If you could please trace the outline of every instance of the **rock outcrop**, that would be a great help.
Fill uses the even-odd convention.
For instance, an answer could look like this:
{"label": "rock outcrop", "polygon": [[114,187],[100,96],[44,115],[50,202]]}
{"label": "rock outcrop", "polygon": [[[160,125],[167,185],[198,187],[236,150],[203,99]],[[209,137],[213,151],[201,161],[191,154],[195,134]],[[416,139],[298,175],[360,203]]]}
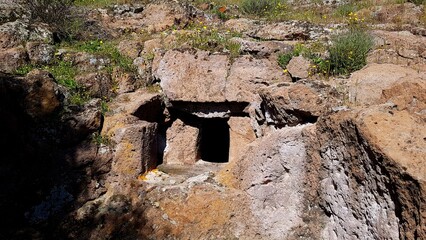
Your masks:
{"label": "rock outcrop", "polygon": [[[157,0],[141,3],[118,4],[103,8],[77,8],[86,31],[76,35],[82,39],[97,40],[84,45],[101,51],[64,48],[56,50],[52,42],[60,40],[47,25],[26,20],[16,6],[5,0],[0,5],[0,212],[0,238],[17,239],[274,239],[426,239],[426,80],[424,32],[419,21],[422,7],[409,3],[378,6],[362,10],[348,19],[352,27],[364,24],[362,18],[370,16],[379,22],[391,20],[392,24],[376,24],[372,33],[376,45],[368,55],[366,67],[347,76],[332,76],[314,71],[318,56],[329,56],[325,50],[334,31],[339,34],[347,28],[346,24],[324,24],[341,1],[288,1],[300,12],[321,4],[321,25],[303,21],[273,21],[247,19],[237,6],[200,5],[204,12],[191,5],[191,1]],[[56,66],[57,61],[64,61],[62,66],[72,73],[66,84],[45,70]],[[279,54],[295,55],[304,42],[300,56],[294,56],[284,70],[278,63]],[[20,77],[9,74],[24,72],[31,67],[38,68]],[[102,54],[114,43],[119,43],[112,53]],[[410,14],[398,19],[398,9]],[[385,29],[406,29],[411,31],[389,31]],[[203,50],[196,48],[201,41]]]}

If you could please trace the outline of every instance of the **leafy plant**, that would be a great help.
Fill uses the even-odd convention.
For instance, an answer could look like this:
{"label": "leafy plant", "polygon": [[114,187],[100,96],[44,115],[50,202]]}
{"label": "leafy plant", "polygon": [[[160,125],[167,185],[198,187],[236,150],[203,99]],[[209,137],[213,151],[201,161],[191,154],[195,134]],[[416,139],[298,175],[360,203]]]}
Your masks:
{"label": "leafy plant", "polygon": [[115,46],[113,42],[105,42],[101,40],[94,40],[92,41],[78,42],[69,47],[73,48],[76,50],[94,54],[107,57],[112,61],[113,65],[117,66],[128,72],[133,72],[136,70],[132,60],[128,57],[122,55]]}
{"label": "leafy plant", "polygon": [[99,146],[101,145],[105,145],[110,146],[112,143],[111,138],[108,136],[101,135],[100,133],[96,132],[92,134],[92,142]]}
{"label": "leafy plant", "polygon": [[347,2],[349,3],[343,4],[341,5],[336,8],[334,14],[340,17],[346,17],[351,13],[355,12],[359,10],[359,7],[353,3],[351,2]]}
{"label": "leafy plant", "polygon": [[373,46],[373,40],[371,36],[366,32],[361,29],[350,29],[347,33],[337,36],[332,39],[332,43],[329,49],[329,53],[330,69],[333,74],[348,74],[352,72],[360,69],[366,65],[366,58],[369,51]]}
{"label": "leafy plant", "polygon": [[421,5],[426,3],[426,0],[408,0],[408,2],[411,2],[417,5]]}
{"label": "leafy plant", "polygon": [[63,61],[57,61],[55,65],[49,66],[46,67],[46,71],[47,70],[53,74],[58,83],[70,89],[74,89],[77,88],[77,83],[75,82],[75,78],[77,70],[75,68],[72,64],[71,62]]}
{"label": "leafy plant", "polygon": [[232,59],[240,54],[240,44],[231,40],[235,35],[232,31],[221,32],[217,29],[204,26],[200,23],[195,25],[190,28],[191,31],[186,32],[178,35],[178,45],[189,44],[193,47],[196,48],[207,51],[215,52],[216,51],[222,51],[229,52]]}
{"label": "leafy plant", "polygon": [[281,54],[278,56],[278,62],[279,66],[283,68],[284,69],[285,69],[287,65],[290,61],[294,55],[293,56],[293,52],[289,53]]}
{"label": "leafy plant", "polygon": [[25,75],[29,73],[29,72],[35,68],[36,67],[30,64],[28,64],[23,66],[22,66],[17,69],[16,68],[15,74],[20,75]]}
{"label": "leafy plant", "polygon": [[77,73],[77,69],[73,66],[71,62],[57,60],[54,65],[43,67],[47,70],[52,73],[58,83],[59,84],[64,86],[70,90],[69,103],[72,105],[76,105],[80,106],[86,103],[90,98],[89,94],[87,92],[83,87],[79,86],[75,80],[75,77]]}
{"label": "leafy plant", "polygon": [[289,62],[293,57],[302,55],[306,57],[310,57],[311,53],[310,49],[305,46],[304,44],[299,43],[295,45],[292,52],[278,55],[278,63],[284,70]]}
{"label": "leafy plant", "polygon": [[110,109],[108,105],[108,102],[106,100],[102,100],[101,103],[101,111],[102,115],[105,115],[108,111],[109,113]]}
{"label": "leafy plant", "polygon": [[245,13],[259,16],[263,16],[267,13],[272,11],[278,4],[282,2],[281,0],[243,0],[240,5],[241,8]]}

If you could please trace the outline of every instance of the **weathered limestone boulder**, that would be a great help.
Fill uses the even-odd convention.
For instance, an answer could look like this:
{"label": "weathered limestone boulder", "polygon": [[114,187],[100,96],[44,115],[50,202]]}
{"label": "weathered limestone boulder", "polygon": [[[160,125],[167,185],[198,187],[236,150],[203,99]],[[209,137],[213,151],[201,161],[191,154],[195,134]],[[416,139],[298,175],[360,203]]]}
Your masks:
{"label": "weathered limestone boulder", "polygon": [[290,45],[284,42],[280,41],[256,41],[248,40],[241,38],[233,38],[231,40],[240,44],[241,45],[240,50],[243,53],[248,53],[254,55],[256,55],[262,57],[266,57],[272,54],[283,53],[288,53],[292,51],[293,47]]}
{"label": "weathered limestone boulder", "polygon": [[418,114],[411,114],[406,111],[398,111],[391,107],[377,106],[365,110],[340,112],[323,119],[317,125],[317,138],[314,140],[317,144],[322,164],[321,179],[322,204],[328,216],[323,233],[323,239],[336,239],[357,238],[361,235],[365,238],[407,239],[420,239],[425,237],[424,223],[426,214],[425,199],[426,154],[424,150],[426,146],[424,139],[426,132],[424,117]]}
{"label": "weathered limestone boulder", "polygon": [[24,47],[20,46],[16,47],[5,50],[1,50],[0,53],[0,72],[8,73],[12,73],[18,69],[19,67],[23,66],[27,63],[28,59],[27,58],[27,54]]}
{"label": "weathered limestone boulder", "polygon": [[157,93],[148,93],[143,90],[139,90],[131,93],[126,93],[118,95],[115,99],[110,105],[111,114],[126,114],[135,116],[142,120],[150,122],[160,122],[160,118],[162,120],[164,107],[163,106],[162,96]]}
{"label": "weathered limestone boulder", "polygon": [[316,118],[327,111],[329,103],[331,106],[333,103],[332,99],[326,99],[322,93],[314,88],[304,84],[290,84],[292,85],[285,86],[275,85],[261,90],[260,95],[263,101],[262,103],[267,114],[271,119],[269,124],[273,124],[278,127],[287,126],[293,126],[302,123],[315,122]]}
{"label": "weathered limestone boulder", "polygon": [[32,70],[23,80],[26,87],[26,92],[24,100],[24,107],[27,113],[32,117],[36,118],[45,117],[52,114],[54,112],[61,106],[61,102],[63,97],[60,91],[58,86],[50,73],[44,71],[36,70]]}
{"label": "weathered limestone boulder", "polygon": [[111,89],[117,92],[117,94],[132,92],[134,91],[142,85],[142,83],[138,83],[136,75],[126,72],[119,68],[114,68],[112,73],[111,76],[113,83],[117,84],[117,89]]}
{"label": "weathered limestone boulder", "polygon": [[132,59],[134,59],[138,57],[140,53],[143,46],[141,42],[136,40],[124,40],[120,42],[117,47],[118,51],[123,55],[128,57]]}
{"label": "weathered limestone boulder", "polygon": [[399,110],[406,110],[411,113],[422,114],[426,114],[426,81],[405,81],[393,85],[389,88],[382,91],[381,99],[380,99],[382,103],[391,103]]}
{"label": "weathered limestone boulder", "polygon": [[26,47],[27,52],[31,63],[35,65],[45,65],[51,63],[54,57],[55,50],[54,46],[49,44],[37,42],[27,42]]}
{"label": "weathered limestone boulder", "polygon": [[311,61],[310,61],[302,56],[296,56],[298,57],[293,57],[289,62],[286,67],[292,78],[296,80],[301,79],[305,79],[309,77],[310,76],[311,66]]}
{"label": "weathered limestone boulder", "polygon": [[379,103],[383,90],[389,88],[394,84],[401,83],[405,81],[409,81],[411,82],[416,81],[424,83],[426,76],[424,74],[412,69],[392,64],[371,64],[352,74],[349,80],[349,100],[353,103],[360,105],[373,105]]}
{"label": "weathered limestone boulder", "polygon": [[65,54],[64,59],[66,61],[72,62],[78,69],[79,71],[84,72],[94,72],[105,69],[105,68],[111,64],[111,60],[109,58],[96,56],[95,55],[84,52],[79,52],[75,53],[71,53]]}
{"label": "weathered limestone boulder", "polygon": [[116,15],[131,15],[135,13],[137,14],[138,13],[142,12],[144,8],[142,5],[136,4],[132,5],[134,4],[128,5],[130,4],[121,4],[119,5],[114,5],[112,8],[113,14]]}
{"label": "weathered limestone boulder", "polygon": [[[111,191],[124,192],[129,191],[139,175],[155,168],[157,164],[158,148],[157,138],[158,130],[158,122],[148,122],[152,120],[162,112],[161,99],[158,94],[149,94],[139,91],[118,96],[110,106],[112,112],[105,117],[104,124],[101,135],[111,140],[114,145],[114,153],[111,172],[114,173],[110,181]],[[144,118],[144,116],[150,116],[150,118]]]}
{"label": "weathered limestone boulder", "polygon": [[29,34],[28,41],[33,42],[37,42],[54,45],[54,39],[53,32],[49,29],[51,29],[49,25],[44,23],[34,23],[29,26]]}
{"label": "weathered limestone boulder", "polygon": [[371,8],[372,12],[371,11],[371,16],[376,20],[380,22],[397,23],[401,25],[406,24],[417,25],[420,21],[422,14],[422,6],[417,6],[411,2],[400,4],[393,4]]}
{"label": "weathered limestone boulder", "polygon": [[28,25],[23,22],[18,20],[17,21],[4,23],[5,24],[0,25],[0,49],[14,48],[20,45],[29,38],[29,30],[27,29]]}
{"label": "weathered limestone boulder", "polygon": [[376,30],[371,33],[375,36],[377,49],[373,50],[369,55],[366,62],[373,63],[378,63],[382,64],[385,63],[408,66],[412,66],[418,64],[422,65],[426,64],[426,39],[422,36],[413,35],[413,34],[407,31],[396,31],[398,32]]}
{"label": "weathered limestone boulder", "polygon": [[194,164],[200,159],[199,150],[199,136],[200,132],[199,128],[192,126],[186,124],[179,119],[177,119],[167,131],[166,147],[164,151],[163,164]]}
{"label": "weathered limestone boulder", "polygon": [[197,51],[194,53],[187,51],[182,52],[175,50],[166,52],[162,59],[155,74],[157,78],[161,80],[160,84],[166,96],[172,101],[201,102],[223,102],[226,100],[224,91],[226,84],[226,78],[228,73],[229,61],[227,55],[212,55],[205,51]]}
{"label": "weathered limestone boulder", "polygon": [[291,23],[279,22],[281,23],[274,23],[268,24],[262,27],[250,34],[252,36],[258,38],[270,40],[305,40],[310,39],[309,28],[304,26],[300,23],[298,24],[297,22]]}
{"label": "weathered limestone boulder", "polygon": [[113,82],[109,73],[105,72],[94,72],[92,73],[84,74],[80,75],[75,78],[76,83],[80,85],[85,88],[92,97],[100,98],[112,96],[114,94],[113,83]]}
{"label": "weathered limestone boulder", "polygon": [[233,163],[237,161],[246,151],[250,143],[253,142],[256,138],[254,131],[251,124],[251,119],[247,117],[231,117],[228,121],[230,135],[229,158],[229,162]]}
{"label": "weathered limestone boulder", "polygon": [[226,21],[224,24],[224,25],[226,28],[236,32],[246,32],[252,29],[255,25],[255,20],[252,20],[244,18],[234,18],[236,19],[231,19]]}
{"label": "weathered limestone boulder", "polygon": [[257,93],[258,89],[262,87],[271,85],[275,83],[286,82],[291,82],[291,80],[276,63],[266,59],[257,59],[250,56],[243,56],[234,60],[234,61],[230,68],[229,75],[226,80],[225,95],[226,100],[232,102],[252,102],[258,100],[260,100]]}
{"label": "weathered limestone boulder", "polygon": [[14,21],[18,18],[24,14],[24,9],[22,9],[18,2],[17,2],[13,0],[2,0],[0,3],[0,24],[1,24]]}
{"label": "weathered limestone boulder", "polygon": [[167,98],[172,102],[202,102],[209,103],[232,102],[250,102],[258,100],[257,92],[259,88],[281,82],[291,82],[291,79],[281,69],[276,62],[269,60],[265,58],[259,59],[246,55],[235,59],[231,66],[227,55],[221,55],[209,54],[209,52],[193,50],[195,52],[187,51],[182,52],[175,50],[167,52],[161,60],[155,74],[157,79],[161,80],[160,84]]}
{"label": "weathered limestone boulder", "polygon": [[65,138],[68,138],[72,141],[77,141],[82,139],[86,137],[90,134],[99,130],[102,126],[101,99],[92,99],[86,103],[78,110],[66,114],[62,117],[67,127],[66,131],[67,133]]}
{"label": "weathered limestone boulder", "polygon": [[167,3],[154,3],[147,5],[147,6],[142,13],[142,26],[147,28],[149,32],[157,32],[162,31],[176,24],[184,24],[188,20],[185,13],[185,10],[176,3],[170,1]]}
{"label": "weathered limestone boulder", "polygon": [[320,37],[325,34],[322,28],[305,22],[293,21],[273,23],[268,23],[259,21],[241,18],[237,19],[232,19],[227,21],[224,25],[231,30],[243,33],[251,37],[259,39],[268,40],[276,40],[280,41],[293,40],[299,40],[316,39]]}
{"label": "weathered limestone boulder", "polygon": [[[242,154],[239,160],[226,171],[221,172],[219,178],[223,184],[233,186],[247,194],[248,199],[242,203],[240,208],[245,209],[246,203],[251,212],[243,219],[247,232],[240,232],[239,238],[244,239],[292,239],[297,236],[310,237],[318,240],[320,232],[313,232],[306,229],[308,225],[322,224],[320,218],[316,219],[312,216],[308,216],[308,206],[304,196],[310,191],[307,180],[307,158],[305,150],[305,141],[301,134],[306,125],[297,127],[281,129],[263,138],[257,140],[250,144],[246,152]],[[315,222],[303,221],[304,216],[316,221]],[[234,176],[233,181],[229,178],[229,174]]]}
{"label": "weathered limestone boulder", "polygon": [[134,116],[126,114],[116,114],[109,116],[105,116],[104,125],[100,135],[110,140],[113,147],[113,157],[111,165],[110,177],[106,181],[106,186],[109,195],[114,194],[119,194],[128,193],[129,195],[138,194],[135,192],[129,194],[132,190],[135,183],[140,175],[155,168],[157,164],[157,138],[158,124],[143,121]]}

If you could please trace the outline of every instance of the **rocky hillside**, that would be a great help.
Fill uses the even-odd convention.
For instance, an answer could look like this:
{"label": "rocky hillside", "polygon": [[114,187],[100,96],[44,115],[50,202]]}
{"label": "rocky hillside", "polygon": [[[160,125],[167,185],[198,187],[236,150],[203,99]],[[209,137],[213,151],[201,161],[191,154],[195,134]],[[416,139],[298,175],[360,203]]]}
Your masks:
{"label": "rocky hillside", "polygon": [[161,0],[143,1],[81,0],[36,1],[0,0],[0,239],[317,239],[426,239],[426,10],[422,1],[345,1]]}

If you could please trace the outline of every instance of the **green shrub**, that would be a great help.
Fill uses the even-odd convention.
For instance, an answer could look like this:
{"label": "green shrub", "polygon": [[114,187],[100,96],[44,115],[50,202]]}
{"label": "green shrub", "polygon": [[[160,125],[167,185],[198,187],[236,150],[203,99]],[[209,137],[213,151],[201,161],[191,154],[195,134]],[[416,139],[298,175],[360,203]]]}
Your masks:
{"label": "green shrub", "polygon": [[112,143],[111,137],[102,135],[100,133],[96,132],[92,134],[92,142],[99,146],[103,145],[110,146]]}
{"label": "green shrub", "polygon": [[75,82],[75,78],[77,70],[75,68],[72,64],[71,62],[61,61],[57,61],[54,65],[46,67],[46,71],[47,70],[52,73],[58,83],[70,89],[74,89],[77,88],[77,83]]}
{"label": "green shrub", "polygon": [[283,2],[282,0],[243,0],[240,5],[240,6],[244,13],[245,13],[253,15],[262,16],[268,13],[273,11],[277,6]]}
{"label": "green shrub", "polygon": [[336,15],[340,17],[346,17],[351,13],[358,11],[358,6],[353,3],[349,2],[349,3],[344,4],[337,7],[334,13]]}
{"label": "green shrub", "polygon": [[23,3],[29,11],[31,20],[38,21],[46,23],[55,28],[56,32],[60,35],[64,36],[68,35],[70,24],[68,23],[73,22],[72,6],[74,5],[74,0],[23,0]]}
{"label": "green shrub", "polygon": [[292,54],[294,53],[288,53],[284,54],[280,54],[278,57],[278,62],[279,66],[283,68],[284,69],[285,69],[287,65],[294,55]]}
{"label": "green shrub", "polygon": [[284,69],[285,69],[287,65],[292,58],[296,56],[300,56],[301,55],[308,58],[312,55],[311,50],[304,45],[300,43],[299,43],[295,45],[293,50],[292,52],[278,55],[278,64]]}
{"label": "green shrub", "polygon": [[117,66],[126,71],[131,72],[136,71],[135,67],[131,58],[124,56],[119,52],[114,43],[110,42],[105,42],[101,40],[95,40],[93,41],[79,42],[69,47],[73,48],[79,51],[83,51],[85,52],[107,57],[111,60],[114,66]]}
{"label": "green shrub", "polygon": [[22,66],[17,69],[16,68],[15,74],[24,76],[29,73],[29,72],[35,68],[36,67],[30,64],[28,64],[23,66]]}
{"label": "green shrub", "polygon": [[347,33],[337,36],[332,39],[332,43],[329,49],[329,53],[330,69],[333,74],[348,74],[352,72],[360,69],[366,65],[366,58],[369,51],[373,46],[373,40],[371,36],[367,33],[361,29],[350,29]]}
{"label": "green shrub", "polygon": [[233,32],[229,31],[224,32],[220,32],[219,29],[206,26],[204,26],[201,21],[200,24],[195,24],[190,27],[190,31],[182,33],[177,35],[177,39],[176,44],[174,47],[178,47],[183,45],[188,44],[195,48],[207,51],[214,52],[228,52],[232,58],[237,57],[240,53],[240,44],[230,40],[237,35]]}
{"label": "green shrub", "polygon": [[426,3],[426,0],[408,0],[408,2],[411,2],[417,5],[421,5]]}
{"label": "green shrub", "polygon": [[73,66],[71,62],[57,60],[54,64],[50,66],[46,66],[45,69],[52,73],[58,84],[66,87],[70,91],[69,102],[72,105],[76,105],[80,106],[86,103],[90,98],[90,97],[85,88],[81,86],[79,86],[75,80],[75,77],[77,73],[77,69]]}

